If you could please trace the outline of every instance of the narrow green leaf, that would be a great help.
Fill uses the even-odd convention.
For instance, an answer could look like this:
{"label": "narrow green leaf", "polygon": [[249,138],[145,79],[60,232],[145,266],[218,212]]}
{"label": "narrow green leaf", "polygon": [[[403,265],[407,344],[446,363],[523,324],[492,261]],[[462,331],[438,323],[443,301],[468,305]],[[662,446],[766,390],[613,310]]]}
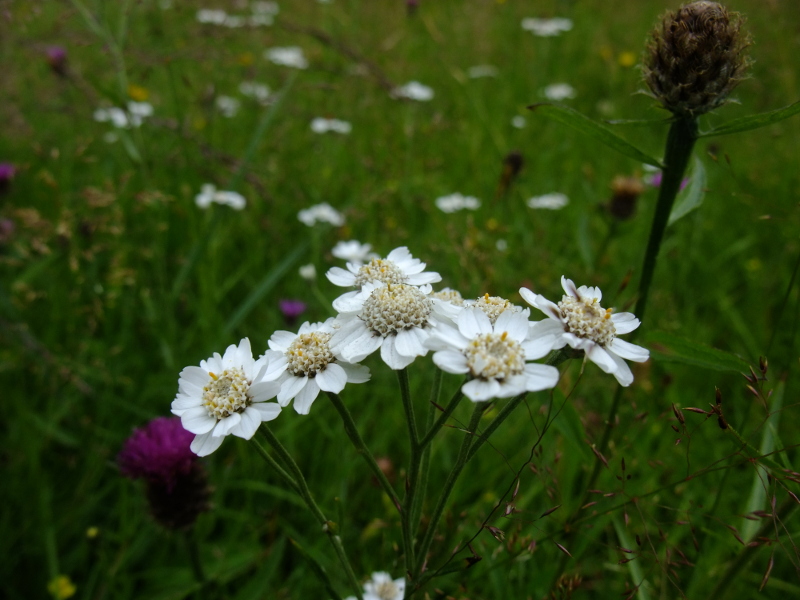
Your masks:
{"label": "narrow green leaf", "polygon": [[748,363],[740,357],[666,332],[655,332],[647,337],[647,343],[656,358],[668,362],[675,362],[692,365],[716,371],[746,372],[748,368]]}
{"label": "narrow green leaf", "polygon": [[680,192],[674,204],[668,220],[668,226],[672,224],[693,210],[701,205],[704,199],[707,180],[705,169],[701,160],[695,155],[693,168],[690,177],[690,182],[688,186]]}
{"label": "narrow green leaf", "polygon": [[224,329],[224,333],[227,335],[236,327],[263,298],[266,294],[270,292],[291,267],[304,255],[307,250],[309,244],[307,240],[306,242],[300,244],[278,264],[269,271],[258,285],[244,301],[240,305],[229,320]]}
{"label": "narrow green leaf", "polygon": [[646,154],[619,136],[603,125],[593,120],[572,108],[558,104],[543,103],[529,106],[528,109],[534,111],[560,123],[564,124],[590,136],[613,149],[628,157],[643,163],[662,168],[664,167],[658,160]]}
{"label": "narrow green leaf", "polygon": [[779,122],[792,116],[800,112],[800,101],[781,108],[766,112],[739,118],[729,121],[729,122],[707,132],[701,133],[698,137],[709,137],[721,135],[726,135],[761,128]]}

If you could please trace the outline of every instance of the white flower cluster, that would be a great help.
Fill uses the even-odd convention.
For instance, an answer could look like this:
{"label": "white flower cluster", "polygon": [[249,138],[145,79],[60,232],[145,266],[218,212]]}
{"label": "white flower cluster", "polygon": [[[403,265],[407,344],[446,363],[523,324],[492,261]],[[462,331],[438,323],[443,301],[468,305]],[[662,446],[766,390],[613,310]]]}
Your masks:
{"label": "white flower cluster", "polygon": [[526,18],[522,20],[522,28],[533,33],[534,35],[542,37],[550,37],[557,36],[564,32],[571,30],[573,26],[571,19],[555,17],[550,19],[532,18]]}
{"label": "white flower cluster", "polygon": [[337,119],[321,118],[315,118],[311,121],[310,128],[314,133],[323,134],[329,132],[333,132],[341,134],[348,134],[352,131],[352,126],[349,122]]}
{"label": "white flower cluster", "polygon": [[469,196],[464,196],[458,192],[450,195],[440,197],[435,200],[435,204],[443,213],[452,213],[461,210],[475,210],[481,206],[481,201],[475,197]]}
{"label": "white flower cluster", "polygon": [[[393,580],[388,572],[374,572],[370,580],[365,583],[363,587],[363,600],[403,600],[405,589],[405,579],[401,578]],[[356,600],[354,596],[349,596],[344,600]]]}
{"label": "white flower cluster", "polygon": [[[181,372],[178,392],[171,411],[181,417],[184,427],[196,435],[191,449],[201,456],[214,451],[228,432],[249,440],[262,422],[273,419],[292,402],[296,413],[306,415],[321,391],[337,394],[348,384],[363,383],[371,379],[369,369],[359,363],[379,350],[382,361],[393,370],[405,369],[416,359],[433,351],[433,362],[444,371],[467,376],[461,392],[475,403],[553,388],[559,380],[559,371],[553,366],[532,362],[568,345],[628,386],[634,378],[624,359],[640,362],[648,360],[649,351],[617,338],[638,328],[639,322],[632,313],[616,313],[602,307],[600,289],[576,285],[562,277],[565,294],[557,305],[525,288],[519,290],[524,300],[550,317],[544,321],[530,322],[530,309],[517,306],[502,297],[486,295],[466,302],[456,290],[432,291],[431,284],[441,281],[440,274],[430,271],[404,247],[396,248],[384,258],[369,255],[370,246],[353,241],[338,245],[336,254],[355,258],[343,268],[333,267],[325,274],[333,284],[351,289],[332,302],[338,316],[321,323],[304,323],[297,332],[277,331],[268,340],[269,349],[257,360],[253,358],[248,340]],[[381,572],[364,590],[395,590],[388,596],[375,592],[377,598],[393,598],[402,591],[403,582]]]}
{"label": "white flower cluster", "polygon": [[307,226],[312,227],[318,223],[328,223],[336,227],[341,227],[345,222],[345,217],[328,203],[321,203],[302,210],[298,212],[298,219]]}
{"label": "white flower cluster", "polygon": [[433,99],[434,95],[433,89],[416,81],[411,81],[404,85],[394,89],[391,95],[396,98],[401,98],[418,101],[429,101]]}
{"label": "white flower cluster", "polygon": [[562,193],[554,192],[543,195],[532,197],[526,201],[526,205],[530,208],[535,209],[558,210],[566,206],[569,202],[568,197]]}
{"label": "white flower cluster", "polygon": [[146,102],[139,102],[129,101],[127,105],[127,109],[117,107],[103,108],[96,109],[94,113],[94,120],[100,122],[110,122],[117,128],[123,128],[140,127],[145,118],[152,116],[153,112],[153,106]]}
{"label": "white flower cluster", "polygon": [[265,50],[264,57],[271,62],[278,65],[301,69],[307,69],[309,65],[301,47],[291,46],[289,47],[276,47]]}
{"label": "white flower cluster", "polygon": [[228,14],[225,10],[215,9],[199,9],[196,14],[196,19],[199,23],[224,26],[231,28],[238,28],[246,26],[256,27],[259,26],[268,26],[273,24],[275,15],[279,14],[279,7],[276,2],[268,1],[257,1],[250,4],[251,14],[247,15],[236,15]]}
{"label": "white flower cluster", "polygon": [[195,196],[195,202],[198,207],[202,209],[206,209],[213,203],[228,206],[236,210],[241,210],[245,208],[246,204],[245,198],[239,193],[232,191],[217,190],[213,184],[204,184],[201,188],[201,193]]}
{"label": "white flower cluster", "polygon": [[574,98],[576,95],[576,90],[570,85],[566,83],[555,83],[547,86],[542,90],[542,94],[548,99],[553,101],[557,101]]}

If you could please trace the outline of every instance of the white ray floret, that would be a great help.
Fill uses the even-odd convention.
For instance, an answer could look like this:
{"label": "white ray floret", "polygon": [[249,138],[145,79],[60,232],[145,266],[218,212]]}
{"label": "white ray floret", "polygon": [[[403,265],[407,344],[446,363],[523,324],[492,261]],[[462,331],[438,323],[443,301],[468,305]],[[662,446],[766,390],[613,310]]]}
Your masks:
{"label": "white ray floret", "polygon": [[[392,579],[391,575],[387,572],[374,572],[370,580],[365,583],[363,587],[363,600],[402,600],[404,596],[406,584],[404,578]],[[355,600],[355,596],[349,596],[344,600]]]}
{"label": "white ray floret", "polygon": [[205,456],[217,449],[226,435],[231,434],[249,440],[262,422],[274,419],[279,415],[281,408],[277,403],[266,402],[277,394],[281,386],[276,383],[264,381],[263,377],[267,370],[267,359],[263,357],[254,361],[249,341],[246,337],[237,345],[230,345],[222,356],[218,353],[206,360],[201,361],[199,367],[191,366],[184,368],[180,373],[178,394],[172,404],[172,413],[181,417],[183,427],[196,435],[190,447],[196,455]]}
{"label": "white ray floret", "polygon": [[336,286],[361,288],[368,282],[380,282],[388,284],[405,284],[415,286],[420,286],[441,281],[441,276],[435,272],[425,272],[426,264],[413,257],[406,247],[400,247],[391,251],[386,258],[372,258],[367,264],[359,264],[355,262],[348,262],[346,270],[339,267],[333,267],[326,274],[327,278]]}
{"label": "white ray floret", "polygon": [[530,324],[525,313],[508,310],[501,312],[493,325],[488,315],[478,308],[468,307],[459,313],[456,327],[444,325],[433,331],[426,345],[436,351],[433,356],[434,363],[445,372],[468,375],[471,379],[462,386],[462,393],[474,402],[486,401],[495,398],[507,398],[526,392],[553,388],[558,383],[559,373],[556,367],[528,362],[542,357],[550,351],[554,340],[544,337],[530,339]]}
{"label": "white ray floret", "polygon": [[613,313],[612,308],[604,309],[600,304],[602,294],[599,288],[583,286],[577,288],[572,281],[562,276],[561,282],[565,293],[558,305],[524,287],[519,292],[525,301],[545,313],[549,318],[532,326],[532,336],[554,336],[553,350],[568,345],[572,348],[584,351],[589,360],[597,364],[604,372],[613,374],[622,386],[629,386],[633,380],[633,374],[624,359],[643,363],[649,359],[649,350],[620,339],[616,336],[630,333],[640,325],[640,321],[631,313]]}
{"label": "white ray floret", "polygon": [[370,379],[369,368],[341,360],[334,355],[330,348],[330,340],[336,330],[336,320],[332,318],[323,323],[304,323],[296,334],[286,331],[275,332],[268,342],[270,349],[265,355],[270,363],[263,379],[277,383],[281,386],[277,398],[278,403],[285,408],[293,398],[295,411],[299,414],[308,414],[311,406],[320,391],[340,393],[347,383],[363,383]]}

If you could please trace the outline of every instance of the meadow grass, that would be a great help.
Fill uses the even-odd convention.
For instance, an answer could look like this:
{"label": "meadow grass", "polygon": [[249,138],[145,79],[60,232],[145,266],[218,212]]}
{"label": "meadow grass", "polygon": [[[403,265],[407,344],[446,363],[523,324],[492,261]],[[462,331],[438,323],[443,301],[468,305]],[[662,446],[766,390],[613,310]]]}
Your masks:
{"label": "meadow grass", "polygon": [[[14,162],[18,173],[0,199],[0,217],[14,221],[15,231],[0,245],[0,366],[4,403],[0,529],[4,594],[10,599],[45,597],[48,580],[65,573],[77,587],[76,598],[183,598],[197,594],[183,537],[162,531],[149,517],[140,487],[120,476],[114,458],[133,428],[169,411],[179,371],[247,336],[260,354],[273,331],[286,328],[277,301],[296,297],[310,305],[302,319],[322,320],[334,314],[329,303],[341,292],[324,279],[336,240],[359,239],[383,254],[404,244],[467,298],[490,292],[518,303],[521,284],[556,299],[561,275],[605,290],[604,306],[631,307],[657,191],[643,193],[634,218],[614,227],[604,207],[614,175],[643,175],[642,166],[526,109],[549,83],[568,82],[578,94],[567,104],[597,119],[665,119],[623,53],[641,54],[648,31],[671,2],[644,0],[624,6],[592,0],[542,2],[426,0],[410,19],[403,2],[340,0],[327,4],[285,1],[272,27],[230,29],[196,22],[200,2],[86,3],[90,21],[71,3],[11,2],[4,5],[0,162]],[[481,562],[434,580],[424,590],[433,598],[567,598],[569,581],[578,581],[574,598],[707,598],[721,584],[720,598],[753,598],[771,568],[763,598],[800,593],[793,512],[799,485],[784,475],[772,479],[715,419],[684,411],[685,427],[678,422],[671,406],[708,408],[720,388],[726,420],[756,448],[790,471],[797,454],[798,290],[797,118],[761,130],[699,141],[695,150],[709,175],[705,204],[668,229],[638,342],[654,352],[625,391],[594,490],[586,490],[617,383],[590,363],[567,362],[557,390],[532,394],[466,468],[432,546],[431,564],[440,565],[468,538]],[[194,534],[216,598],[318,598],[321,588],[302,553],[321,562],[343,597],[352,592],[328,545],[298,499],[265,466],[247,442],[231,437],[205,462],[212,476],[214,510],[200,517]],[[334,520],[360,579],[380,570],[403,576],[397,512],[348,443],[335,410],[322,397],[305,419],[287,409],[270,427],[291,451],[328,517]],[[705,129],[739,116],[787,105],[800,97],[793,57],[800,14],[789,2],[738,0],[728,6],[747,14],[755,63],[732,103],[700,121]],[[404,419],[394,375],[372,356],[373,381],[341,393],[371,449],[392,464],[392,482],[401,491],[408,452]],[[667,341],[678,338],[732,353],[757,369],[760,355],[771,365],[759,400],[753,397],[740,373],[680,361]],[[132,85],[143,89],[155,112],[140,128],[119,130],[91,118],[95,108],[126,103]],[[434,442],[430,486],[435,492],[453,464],[471,409],[464,404]],[[249,203],[241,213],[219,205],[200,211],[193,199],[205,182],[242,193]],[[652,155],[661,156],[667,125],[617,125],[614,130]],[[557,15],[572,18],[575,28],[556,38],[538,38],[520,28],[522,17]],[[295,216],[300,209],[327,201],[347,216],[344,227],[305,227]],[[300,71],[272,64],[261,56],[266,47],[302,46],[311,68]],[[412,393],[422,414],[435,368],[429,359],[418,359],[410,369]],[[396,101],[386,87],[417,79],[436,91],[431,102]],[[483,199],[475,212],[441,213],[432,200],[456,191]],[[506,196],[495,197],[504,157],[517,149],[525,164]],[[253,79],[282,94],[270,107],[240,96],[238,85]],[[320,115],[351,121],[351,135],[313,134],[308,123]],[[557,190],[571,199],[561,211],[531,210],[524,200]],[[43,55],[56,43],[68,50],[68,76],[52,73]],[[226,119],[214,108],[216,95],[241,97],[239,114]],[[496,65],[498,77],[469,79],[469,66]],[[309,285],[297,273],[306,262],[317,265],[318,281]],[[440,404],[454,392],[460,380],[445,373]],[[557,416],[537,443],[549,407]],[[513,513],[504,513],[520,472]],[[511,126],[514,116],[525,116],[525,128]]]}

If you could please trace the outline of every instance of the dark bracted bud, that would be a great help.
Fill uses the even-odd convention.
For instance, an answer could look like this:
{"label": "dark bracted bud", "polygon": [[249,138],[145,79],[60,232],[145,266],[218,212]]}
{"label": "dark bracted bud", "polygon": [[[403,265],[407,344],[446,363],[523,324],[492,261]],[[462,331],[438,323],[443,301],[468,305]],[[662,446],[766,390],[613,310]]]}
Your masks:
{"label": "dark bracted bud", "polygon": [[719,2],[699,1],[682,6],[676,13],[666,13],[662,22],[651,34],[652,40],[645,55],[643,70],[645,80],[653,95],[666,108],[676,115],[693,117],[707,112],[723,104],[729,94],[742,78],[750,62],[744,52],[751,42],[749,36],[740,30],[744,19],[737,13],[730,13]]}
{"label": "dark bracted bud", "polygon": [[633,216],[638,198],[644,192],[644,186],[639,178],[635,177],[616,176],[612,182],[611,186],[612,192],[612,196],[607,205],[608,212],[616,219],[621,221],[629,219]]}

